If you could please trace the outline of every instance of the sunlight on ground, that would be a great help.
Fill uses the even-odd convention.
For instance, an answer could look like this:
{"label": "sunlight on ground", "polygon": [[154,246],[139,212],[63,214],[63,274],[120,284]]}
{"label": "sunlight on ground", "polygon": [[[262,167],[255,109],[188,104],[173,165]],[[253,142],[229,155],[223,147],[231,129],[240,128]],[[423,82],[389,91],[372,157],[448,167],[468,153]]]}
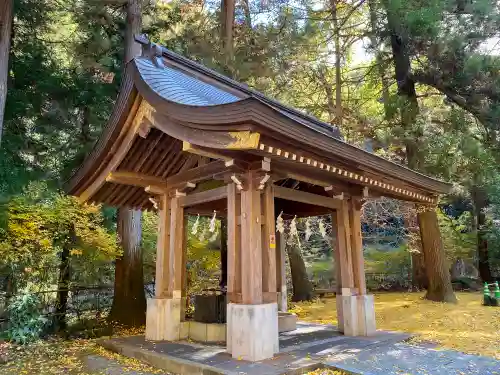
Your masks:
{"label": "sunlight on ground", "polygon": [[[457,305],[432,302],[423,299],[423,293],[386,293],[375,295],[375,305],[377,325],[378,329],[401,331],[416,334],[414,341],[430,341],[438,344],[443,347],[457,350],[468,353],[492,356],[500,360],[500,307],[482,307],[482,295],[478,293],[456,293],[459,300]],[[335,297],[308,303],[296,304],[291,311],[296,313],[300,320],[331,324],[337,324],[336,307]]]}
{"label": "sunlight on ground", "polygon": [[[96,340],[78,339],[71,340],[51,339],[52,340],[42,341],[25,346],[15,346],[5,343],[0,345],[0,353],[8,354],[9,362],[4,365],[0,365],[0,374],[3,375],[56,375],[63,374],[76,375],[103,374],[107,373],[104,368],[102,371],[88,371],[82,360],[84,356],[93,355],[97,355],[108,359],[121,366],[120,373],[125,374],[167,374],[162,370],[153,368],[135,359],[128,358],[108,351],[97,345]],[[120,333],[126,335],[139,333],[135,331],[127,331]]]}
{"label": "sunlight on ground", "polygon": [[[415,341],[431,341],[445,348],[450,348],[468,353],[492,356],[500,360],[500,308],[481,306],[481,293],[457,293],[459,303],[454,305],[431,302],[422,299],[423,293],[388,293],[375,295],[377,325],[378,329],[406,331],[417,335]],[[107,358],[121,365],[124,374],[132,372],[153,374],[162,372],[139,362],[107,351],[99,347],[95,340],[71,340],[54,339],[23,347],[17,347],[6,343],[0,344],[0,356],[8,352],[9,363],[0,366],[0,374],[5,375],[21,375],[26,374],[49,375],[65,374],[76,375],[88,374],[81,359],[86,355],[93,354]],[[303,320],[336,325],[336,310],[335,297],[308,303],[295,304],[293,311]],[[326,370],[316,370],[310,375],[342,375],[342,373]],[[142,329],[137,330],[121,330],[119,335],[130,335],[142,333]]]}

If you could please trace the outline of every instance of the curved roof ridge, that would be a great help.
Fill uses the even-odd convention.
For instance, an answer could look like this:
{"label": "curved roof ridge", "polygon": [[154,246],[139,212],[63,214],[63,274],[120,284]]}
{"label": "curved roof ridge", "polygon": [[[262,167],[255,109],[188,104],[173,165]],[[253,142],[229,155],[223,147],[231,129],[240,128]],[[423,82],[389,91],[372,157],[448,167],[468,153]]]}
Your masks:
{"label": "curved roof ridge", "polygon": [[[201,64],[176,53],[163,46],[155,44],[157,48],[161,48],[162,56],[179,63],[205,75],[243,93],[275,108],[281,112],[286,112],[293,116],[298,117],[331,132],[335,138],[343,139],[343,138],[338,127],[322,121],[313,116],[283,104],[277,100],[268,97],[262,93],[250,87],[222,74],[204,66]],[[135,40],[142,44],[149,44],[151,43],[147,37],[143,36],[136,36]]]}

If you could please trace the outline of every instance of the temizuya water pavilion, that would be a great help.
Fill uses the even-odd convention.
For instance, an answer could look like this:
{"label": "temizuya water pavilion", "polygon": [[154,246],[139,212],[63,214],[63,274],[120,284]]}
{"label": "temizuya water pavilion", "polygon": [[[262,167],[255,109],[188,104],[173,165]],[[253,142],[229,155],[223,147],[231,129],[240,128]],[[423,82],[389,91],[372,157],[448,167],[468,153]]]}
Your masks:
{"label": "temizuya water pavilion", "polygon": [[[331,214],[335,238],[334,248],[337,267],[337,304],[340,331],[349,336],[367,336],[375,332],[374,297],[366,294],[360,219],[360,208],[366,197],[387,196],[431,207],[435,206],[439,194],[448,192],[449,185],[415,172],[344,142],[335,128],[303,113],[283,105],[245,86],[157,45],[137,39],[143,43],[143,54],[128,63],[119,96],[107,127],[92,153],[71,180],[69,192],[85,201],[138,209],[157,209],[159,214],[155,297],[148,300],[146,338],[152,340],[181,340],[188,335],[183,322],[182,300],[185,296],[185,217],[188,213],[211,215],[214,210],[227,218],[227,350],[235,357],[256,361],[271,357],[278,352],[278,309],[286,311],[285,281],[283,248],[275,232],[276,213],[304,216]],[[422,234],[424,242],[433,241],[440,232],[435,224],[432,229]]]}

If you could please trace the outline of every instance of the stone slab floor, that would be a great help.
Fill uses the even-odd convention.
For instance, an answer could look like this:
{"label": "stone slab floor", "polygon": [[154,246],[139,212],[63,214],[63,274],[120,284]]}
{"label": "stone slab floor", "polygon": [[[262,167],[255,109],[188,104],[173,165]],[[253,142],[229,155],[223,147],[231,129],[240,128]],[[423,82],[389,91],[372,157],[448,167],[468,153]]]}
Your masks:
{"label": "stone slab floor", "polygon": [[232,359],[223,346],[215,345],[203,345],[190,342],[150,342],[145,340],[143,336],[136,336],[103,340],[100,344],[111,350],[146,362],[151,365],[176,374],[203,375],[225,374],[230,375],[260,375],[303,374],[318,368],[336,368],[356,374],[373,375],[500,375],[500,362],[491,358],[468,355],[453,351],[443,351],[421,346],[411,345],[401,342],[409,338],[407,334],[379,331],[374,337],[362,338],[346,337],[338,333],[333,326],[308,323],[299,323],[295,331],[280,334],[280,353],[271,359],[255,363]]}

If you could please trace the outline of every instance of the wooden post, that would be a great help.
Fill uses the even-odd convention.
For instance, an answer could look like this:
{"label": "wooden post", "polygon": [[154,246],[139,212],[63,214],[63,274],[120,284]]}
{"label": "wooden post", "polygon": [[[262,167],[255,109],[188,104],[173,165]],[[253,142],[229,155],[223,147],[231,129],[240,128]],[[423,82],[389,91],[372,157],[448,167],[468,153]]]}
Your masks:
{"label": "wooden post", "polygon": [[238,192],[235,184],[233,183],[227,185],[227,202],[228,206],[227,215],[227,252],[228,281],[227,288],[228,296],[231,302],[237,302],[231,299],[237,294],[241,294],[241,241],[240,237],[241,231],[237,218],[240,216],[241,204],[241,197]]}
{"label": "wooden post", "polygon": [[342,274],[340,256],[340,248],[342,245],[340,238],[341,234],[339,234],[338,227],[338,216],[336,212],[331,214],[332,230],[332,241],[331,246],[334,254],[335,268],[336,294],[336,305],[337,315],[338,329],[340,332],[344,332],[343,314],[342,297]]}
{"label": "wooden post", "polygon": [[342,201],[341,208],[336,211],[337,239],[336,243],[338,250],[339,264],[341,284],[342,285],[341,289],[342,295],[352,295],[354,284],[352,266],[351,243],[350,239],[351,237],[349,222],[349,208],[347,202]]}
{"label": "wooden post", "polygon": [[264,222],[262,228],[262,258],[263,292],[272,293],[276,295],[277,289],[277,284],[276,253],[279,251],[276,247],[275,220],[275,213],[273,187],[272,183],[268,182],[265,187],[262,196]]}
{"label": "wooden post", "polygon": [[253,171],[246,172],[246,184],[245,188],[241,193],[241,264],[242,286],[242,304],[260,304],[263,302],[262,289],[262,257],[261,200],[256,173]]}
{"label": "wooden post", "polygon": [[188,279],[187,264],[187,239],[188,217],[184,215],[183,224],[183,231],[182,250],[181,273],[182,281],[181,292],[182,290],[181,321],[184,321],[186,316],[186,310],[188,306],[187,292],[188,282],[187,284]]}
{"label": "wooden post", "polygon": [[337,209],[335,214],[336,220],[332,221],[336,224],[337,232],[336,241],[338,262],[341,282],[341,294],[337,296],[337,308],[340,312],[339,319],[339,329],[343,331],[345,335],[351,336],[355,336],[359,334],[357,292],[354,286],[353,263],[351,248],[351,236],[349,204],[346,200],[343,200],[339,209]]}
{"label": "wooden post", "polygon": [[[269,246],[263,247],[263,235],[275,232],[270,217],[274,218],[274,202],[271,202],[272,196],[272,190],[268,190],[267,197],[264,198],[264,218],[261,217],[261,192],[259,188],[262,180],[256,171],[248,171],[243,178],[244,184],[241,194],[241,215],[240,259],[239,268],[236,268],[235,253],[237,248],[236,209],[236,192],[234,186],[228,189],[228,263],[231,267],[229,277],[231,290],[234,290],[236,272],[241,272],[241,298],[228,304],[227,311],[227,348],[232,357],[250,361],[258,361],[271,358],[279,351],[278,320],[278,309],[276,298],[275,254],[270,255],[272,250],[269,242]],[[263,268],[267,272],[265,279],[265,288],[274,290],[274,301],[270,302],[264,301],[263,288]],[[263,258],[268,264],[263,267]]]}
{"label": "wooden post", "polygon": [[182,297],[183,275],[183,269],[182,265],[183,261],[184,223],[183,207],[179,203],[179,197],[172,197],[170,205],[171,216],[170,227],[170,247],[169,258],[170,262],[169,267],[170,271],[169,290],[173,299]]}
{"label": "wooden post", "polygon": [[155,284],[155,298],[164,298],[168,296],[169,284],[169,256],[170,234],[170,202],[166,194],[160,197],[160,200],[158,216],[158,226],[157,249],[156,263]]}
{"label": "wooden post", "polygon": [[362,242],[361,225],[361,203],[359,199],[353,198],[349,202],[349,214],[350,220],[351,240],[352,262],[354,283],[354,287],[358,290],[359,295],[366,295],[366,284],[364,266],[364,262]]}
{"label": "wooden post", "polygon": [[183,282],[184,247],[184,221],[183,208],[179,203],[179,197],[170,198],[164,193],[161,197],[159,217],[159,229],[157,251],[156,278],[156,297],[148,299],[147,304],[146,330],[145,335],[148,340],[167,340],[172,341],[179,340],[181,335],[181,326]]}
{"label": "wooden post", "polygon": [[287,295],[286,272],[286,237],[282,234],[276,233],[276,264],[277,282],[277,286],[279,294],[278,301],[278,309],[283,312],[287,312]]}

